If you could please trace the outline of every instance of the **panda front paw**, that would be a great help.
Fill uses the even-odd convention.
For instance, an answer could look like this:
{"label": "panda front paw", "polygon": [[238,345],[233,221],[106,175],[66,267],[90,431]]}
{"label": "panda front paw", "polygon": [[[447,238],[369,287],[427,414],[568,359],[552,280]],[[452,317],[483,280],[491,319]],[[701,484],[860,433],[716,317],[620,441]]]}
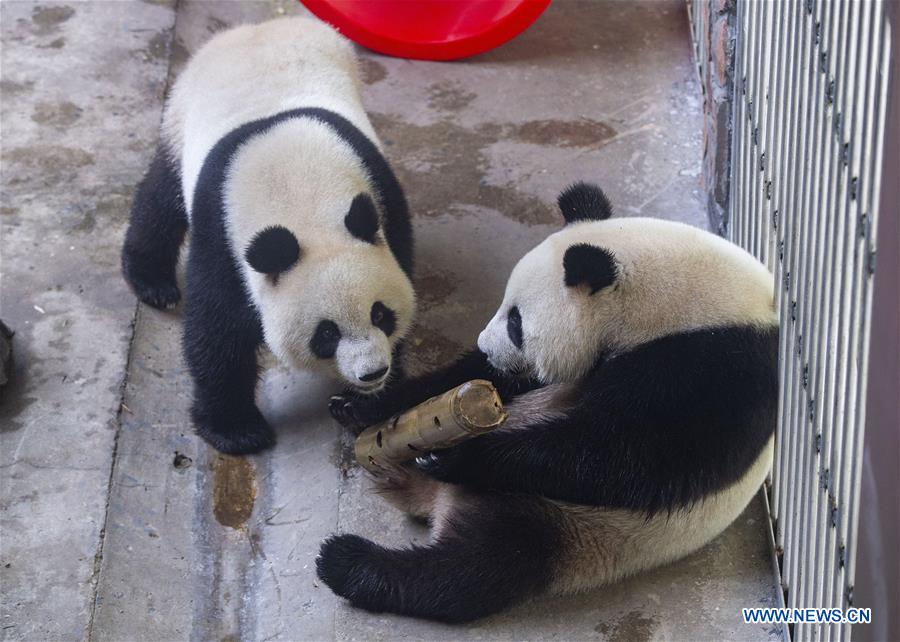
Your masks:
{"label": "panda front paw", "polygon": [[334,419],[343,426],[353,429],[357,432],[361,431],[365,427],[358,418],[354,408],[355,399],[351,396],[343,394],[338,394],[331,397],[329,401],[329,412]]}
{"label": "panda front paw", "polygon": [[423,473],[434,479],[448,483],[461,484],[467,482],[465,471],[467,467],[463,465],[465,457],[459,445],[448,449],[431,452],[416,458],[415,465]]}
{"label": "panda front paw", "polygon": [[176,307],[181,297],[180,291],[177,285],[173,283],[165,283],[155,286],[149,286],[141,290],[137,296],[144,303],[160,310],[170,310]]}
{"label": "panda front paw", "polygon": [[193,413],[196,433],[221,453],[233,455],[242,455],[256,453],[274,445],[276,440],[275,432],[255,406],[253,410],[229,416],[223,413],[211,414],[195,408]]}
{"label": "panda front paw", "polygon": [[157,309],[164,310],[170,310],[176,307],[181,297],[180,291],[177,284],[167,282],[153,283],[133,281],[132,287],[138,299],[145,304]]}
{"label": "panda front paw", "polygon": [[358,434],[365,428],[386,418],[379,410],[379,405],[374,398],[368,398],[350,391],[332,396],[329,402],[329,411],[333,418],[343,426],[349,428]]}
{"label": "panda front paw", "polygon": [[145,304],[161,310],[168,310],[176,307],[181,298],[181,293],[174,278],[156,274],[151,270],[145,270],[139,269],[134,265],[135,261],[126,254],[122,266],[124,276],[139,300]]}

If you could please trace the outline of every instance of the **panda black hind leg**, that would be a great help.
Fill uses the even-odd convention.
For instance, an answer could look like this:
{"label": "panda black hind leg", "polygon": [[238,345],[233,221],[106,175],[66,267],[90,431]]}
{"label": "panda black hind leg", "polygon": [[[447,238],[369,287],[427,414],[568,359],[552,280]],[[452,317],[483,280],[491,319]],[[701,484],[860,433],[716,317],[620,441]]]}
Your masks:
{"label": "panda black hind leg", "polygon": [[435,537],[431,545],[389,550],[357,535],[335,535],[323,543],[317,563],[317,574],[333,591],[357,607],[376,612],[388,612],[449,622],[464,622],[487,616],[542,592],[551,585],[561,538],[558,510],[548,501],[524,495],[479,494],[453,489],[452,494],[437,498],[434,505]]}
{"label": "panda black hind leg", "polygon": [[132,205],[130,220],[122,251],[122,272],[138,298],[147,305],[161,309],[173,307],[180,300],[180,293],[176,281],[176,267],[180,250],[188,225],[181,185],[177,170],[163,146],[160,145],[144,177],[138,186]]}

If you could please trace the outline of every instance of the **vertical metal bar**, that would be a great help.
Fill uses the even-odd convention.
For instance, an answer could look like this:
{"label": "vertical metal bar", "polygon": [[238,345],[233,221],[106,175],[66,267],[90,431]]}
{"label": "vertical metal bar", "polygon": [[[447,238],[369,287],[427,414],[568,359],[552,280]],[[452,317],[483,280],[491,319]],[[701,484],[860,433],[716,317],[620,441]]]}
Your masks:
{"label": "vertical metal bar", "polygon": [[[786,200],[789,193],[788,187],[794,174],[791,170],[793,160],[794,138],[798,129],[795,125],[799,111],[797,100],[797,85],[799,81],[798,65],[794,57],[800,39],[797,3],[785,3],[787,15],[784,49],[791,54],[785,56],[785,76],[783,81],[786,85],[785,117],[779,158],[783,160],[779,167],[775,204],[776,210],[786,211]],[[783,556],[786,515],[789,447],[783,410],[779,415],[776,431],[775,457],[773,468],[772,502],[775,521],[774,533],[776,548]],[[783,284],[790,273],[790,243],[791,223],[785,215],[779,229],[780,249],[775,271],[776,291],[776,305],[783,329],[785,324],[787,305],[790,299]],[[779,359],[779,408],[783,409],[788,396],[785,365],[786,361],[783,357]],[[784,355],[785,332],[781,331],[779,354]],[[788,586],[782,571],[782,589]]]}
{"label": "vertical metal bar", "polygon": [[791,2],[791,9],[793,38],[792,42],[791,87],[792,107],[790,111],[788,157],[782,200],[784,239],[781,277],[778,284],[781,300],[779,315],[781,326],[779,337],[779,413],[777,430],[781,437],[782,451],[781,458],[782,464],[778,472],[779,482],[774,489],[779,498],[778,503],[776,540],[782,551],[782,588],[787,591],[791,586],[787,560],[790,554],[785,550],[793,522],[793,466],[796,459],[796,451],[790,413],[794,382],[793,371],[794,317],[793,306],[795,301],[798,248],[798,239],[801,228],[797,207],[799,184],[799,162],[806,102],[803,90],[806,80],[807,31],[804,27],[806,15],[799,2]]}
{"label": "vertical metal bar", "polygon": [[786,392],[782,409],[782,420],[789,444],[788,469],[786,484],[788,498],[785,509],[785,551],[784,555],[785,583],[788,592],[788,607],[798,606],[798,566],[797,562],[800,552],[794,544],[800,527],[802,442],[798,423],[800,410],[796,401],[802,381],[802,369],[798,367],[797,351],[802,339],[799,314],[802,293],[804,250],[808,247],[809,229],[809,218],[803,205],[808,186],[812,124],[813,120],[811,99],[813,74],[813,57],[816,21],[804,3],[797,2],[795,6],[799,16],[799,30],[801,34],[800,59],[800,71],[798,75],[799,109],[797,115],[797,132],[795,138],[794,172],[790,203],[794,232],[791,245],[790,272],[786,277],[788,292],[787,314],[785,318],[786,332],[782,332],[781,355],[784,363]]}
{"label": "vertical metal bar", "polygon": [[[846,483],[841,470],[847,428],[846,403],[842,382],[848,369],[847,350],[849,286],[853,279],[853,271],[846,268],[850,262],[849,248],[857,234],[857,218],[852,210],[855,201],[848,198],[850,179],[849,167],[850,143],[855,137],[857,106],[856,97],[863,94],[858,91],[860,50],[866,43],[859,37],[861,13],[867,8],[859,3],[850,3],[849,10],[847,37],[843,44],[846,54],[837,70],[834,108],[837,114],[841,114],[840,125],[834,132],[838,176],[832,181],[831,194],[835,203],[833,214],[837,221],[837,232],[833,249],[835,260],[834,278],[829,305],[831,323],[827,340],[830,354],[835,358],[826,371],[828,376],[825,391],[824,406],[829,409],[826,430],[829,436],[827,457],[823,458],[825,464],[823,491],[831,511],[830,519],[816,567],[822,576],[817,601],[828,608],[841,606],[840,600],[835,600],[835,580],[840,581],[844,573],[838,524],[846,519],[845,508],[840,501],[839,488]],[[827,639],[840,639],[840,623],[834,623],[827,628]]]}
{"label": "vertical metal bar", "polygon": [[774,104],[772,81],[773,56],[775,49],[776,19],[783,7],[780,3],[766,3],[766,9],[763,25],[763,55],[761,59],[762,75],[760,85],[759,108],[759,153],[755,174],[756,179],[754,188],[755,206],[752,211],[754,223],[754,254],[764,263],[768,262],[769,211],[765,186],[772,160],[771,156],[771,137],[773,129],[770,124],[772,108]]}
{"label": "vertical metal bar", "polygon": [[753,169],[756,164],[756,133],[757,129],[756,112],[759,96],[756,86],[756,79],[759,74],[759,25],[760,3],[750,2],[748,6],[747,17],[747,26],[750,36],[750,45],[747,68],[747,77],[745,81],[747,88],[747,145],[744,155],[744,172],[743,181],[744,187],[743,212],[741,216],[740,239],[740,245],[744,248],[750,248],[750,221],[753,211]]}
{"label": "vertical metal bar", "polygon": [[760,68],[759,59],[762,47],[762,32],[760,24],[762,20],[762,15],[767,3],[754,3],[751,7],[752,23],[752,35],[751,63],[748,70],[749,80],[748,96],[750,100],[748,107],[750,143],[748,147],[745,170],[746,190],[742,232],[742,246],[752,252],[752,234],[754,205],[755,169],[759,152],[758,147],[758,136],[759,128],[758,115],[760,99],[759,84]]}
{"label": "vertical metal bar", "polygon": [[[803,287],[801,314],[801,341],[798,356],[804,377],[804,385],[800,400],[801,418],[797,425],[802,434],[801,519],[795,546],[802,550],[797,569],[801,575],[798,587],[798,602],[802,607],[810,604],[810,578],[814,570],[814,546],[809,546],[809,534],[815,530],[819,496],[816,487],[816,480],[822,435],[817,426],[817,420],[822,414],[814,391],[818,369],[815,338],[821,330],[818,315],[818,300],[821,294],[827,214],[820,211],[820,196],[827,178],[824,174],[827,170],[825,147],[828,139],[826,131],[830,126],[830,111],[826,110],[823,98],[826,85],[825,77],[829,62],[836,21],[834,0],[827,0],[816,4],[815,12],[819,25],[813,78],[813,98],[812,165],[804,200],[805,215],[811,220],[812,245],[807,247],[807,257],[804,262]],[[818,629],[815,625],[798,624],[794,627],[799,640],[815,639]]]}
{"label": "vertical metal bar", "polygon": [[774,3],[764,2],[762,8],[759,25],[759,34],[760,50],[758,59],[755,94],[756,124],[755,130],[756,148],[755,162],[752,171],[751,208],[749,214],[750,251],[757,257],[762,257],[761,242],[762,238],[761,219],[759,215],[762,210],[761,193],[762,176],[767,158],[765,143],[765,136],[769,101],[768,82],[770,67],[771,43],[772,35],[771,22],[773,10],[776,5]]}
{"label": "vertical metal bar", "polygon": [[741,2],[737,4],[740,39],[744,43],[741,49],[741,63],[739,74],[736,78],[736,94],[740,110],[740,120],[736,121],[740,131],[740,155],[733,158],[736,165],[735,183],[739,187],[738,192],[740,200],[733,202],[731,208],[734,215],[729,230],[731,240],[737,244],[742,246],[742,219],[746,208],[743,201],[746,194],[746,185],[745,180],[749,125],[748,93],[749,85],[747,76],[750,63],[750,48],[752,44],[750,25],[750,4]]}
{"label": "vertical metal bar", "polygon": [[776,186],[781,180],[784,161],[783,144],[785,129],[785,111],[788,100],[788,89],[785,77],[785,53],[788,37],[789,7],[787,2],[778,3],[774,24],[774,47],[772,67],[773,72],[770,83],[770,95],[772,107],[770,124],[766,129],[766,148],[769,152],[769,161],[766,167],[763,184],[763,194],[766,205],[764,223],[770,234],[765,248],[766,264],[772,273],[777,273],[777,238],[779,234],[777,220],[778,202],[776,196]]}
{"label": "vertical metal bar", "polygon": [[[803,231],[800,238],[796,299],[795,347],[791,360],[794,366],[795,396],[791,405],[791,426],[796,444],[795,483],[792,536],[788,546],[791,551],[789,572],[793,587],[791,599],[792,606],[805,606],[805,596],[802,575],[805,571],[802,561],[805,548],[802,544],[803,536],[809,527],[808,522],[809,503],[808,472],[812,451],[815,445],[813,436],[809,434],[807,423],[808,410],[805,390],[808,384],[807,353],[811,327],[809,309],[811,297],[811,279],[814,268],[815,253],[814,249],[818,238],[818,218],[812,211],[812,196],[816,191],[818,174],[820,107],[816,100],[820,87],[817,62],[824,10],[822,1],[807,7],[809,39],[807,45],[808,66],[807,75],[807,103],[799,209]],[[803,625],[798,623],[795,627],[795,635],[801,640],[806,638]]]}
{"label": "vertical metal bar", "polygon": [[[878,24],[875,41],[879,43],[880,54],[877,60],[877,89],[873,98],[875,121],[868,141],[874,149],[867,165],[868,172],[866,194],[862,195],[868,208],[870,224],[860,272],[863,294],[860,307],[862,321],[859,325],[862,337],[859,343],[859,375],[854,394],[856,430],[851,441],[852,453],[850,457],[851,473],[849,504],[848,545],[848,569],[847,576],[852,581],[855,575],[859,497],[865,423],[865,394],[867,378],[870,331],[869,313],[872,305],[872,285],[871,278],[874,265],[870,262],[874,252],[877,235],[878,213],[880,205],[880,172],[883,165],[883,150],[889,73],[888,64],[891,58],[891,25],[886,19],[883,5],[878,1],[876,17]],[[847,604],[851,603],[852,589],[852,584],[848,588]],[[844,628],[845,639],[849,640],[849,627]]]}
{"label": "vertical metal bar", "polygon": [[759,32],[758,25],[759,3],[746,3],[746,21],[748,49],[743,80],[745,99],[744,103],[745,115],[745,143],[742,158],[741,178],[742,194],[739,218],[736,222],[737,242],[741,247],[748,248],[749,232],[749,221],[751,209],[752,177],[753,160],[755,153],[754,132],[756,127],[755,114],[757,65],[753,64],[758,54],[758,42]]}
{"label": "vertical metal bar", "polygon": [[[784,210],[785,188],[789,180],[789,142],[791,130],[790,123],[794,105],[793,72],[796,67],[792,60],[796,43],[794,23],[795,12],[787,1],[780,4],[783,10],[781,28],[779,35],[778,70],[778,83],[781,91],[777,121],[777,133],[775,137],[777,158],[772,175],[772,217],[776,240],[771,265],[775,281],[775,308],[780,311],[784,308],[784,297],[781,285],[784,275],[784,247],[786,235],[786,224],[784,218],[778,221]],[[781,528],[779,522],[780,509],[783,499],[781,484],[785,464],[784,455],[784,430],[776,429],[770,504],[771,510],[770,518],[775,519],[774,537],[776,549],[783,549],[783,541],[780,536]],[[779,390],[783,387],[781,360],[779,360]]]}
{"label": "vertical metal bar", "polygon": [[[789,607],[850,605],[855,561],[864,414],[871,298],[870,280],[879,192],[891,27],[884,16],[883,1],[796,0],[777,4],[751,1],[738,3],[732,182],[730,238],[762,259],[776,273],[776,306],[780,314],[779,369],[779,418],[771,489],[776,545],[783,549],[782,578]],[[793,632],[796,640],[849,640],[849,626],[797,624]]]}
{"label": "vertical metal bar", "polygon": [[750,72],[750,94],[752,98],[750,109],[750,154],[747,165],[747,209],[744,213],[744,233],[743,244],[746,249],[754,254],[753,239],[753,228],[756,215],[756,172],[759,161],[759,114],[762,101],[762,93],[759,88],[763,65],[760,64],[765,34],[762,25],[769,2],[758,2],[754,8],[753,25],[753,62]]}
{"label": "vertical metal bar", "polygon": [[[786,546],[789,527],[793,522],[792,506],[795,487],[792,476],[796,453],[795,433],[791,428],[791,409],[795,385],[793,353],[795,344],[794,324],[799,250],[802,227],[798,211],[802,145],[807,104],[805,93],[807,71],[808,31],[805,27],[806,13],[799,1],[790,3],[793,40],[791,51],[791,71],[789,136],[786,143],[788,156],[780,207],[784,213],[783,222],[784,237],[782,271],[779,281],[781,331],[780,335],[779,384],[780,405],[779,430],[782,434],[783,466],[780,471],[780,482],[776,489],[781,495],[778,514],[779,530],[778,540],[783,552]],[[783,582],[785,587],[789,586],[788,565],[784,564]]]}
{"label": "vertical metal bar", "polygon": [[[838,415],[842,420],[837,437],[842,443],[841,458],[834,461],[832,466],[836,473],[835,493],[839,515],[837,542],[838,569],[829,580],[830,606],[844,606],[844,591],[846,572],[846,543],[849,518],[848,499],[850,478],[848,467],[851,458],[849,442],[857,429],[850,391],[855,359],[847,358],[852,351],[851,343],[858,332],[858,308],[854,304],[861,263],[860,248],[865,237],[866,222],[862,218],[861,198],[852,198],[848,180],[845,184],[844,201],[852,231],[846,238],[845,259],[849,266],[847,278],[842,292],[841,308],[843,321],[841,328],[841,343],[840,350],[844,366],[840,371],[836,387],[839,400]],[[881,7],[874,3],[866,3],[858,33],[860,51],[856,63],[853,87],[853,117],[849,124],[851,128],[848,149],[848,177],[861,177],[863,157],[867,145],[863,129],[866,124],[867,105],[871,104],[870,93],[874,89],[876,69],[875,58],[879,49],[872,33],[874,18]],[[837,626],[836,639],[850,633]],[[849,251],[853,248],[853,260]]]}
{"label": "vertical metal bar", "polygon": [[740,244],[739,232],[743,210],[741,203],[744,191],[743,179],[744,165],[743,158],[746,151],[746,133],[747,129],[746,110],[746,70],[748,57],[745,52],[750,42],[747,26],[746,3],[737,3],[736,27],[737,37],[735,56],[735,67],[733,112],[732,164],[728,222],[727,229],[730,240],[736,244]]}
{"label": "vertical metal bar", "polygon": [[[838,215],[836,191],[841,179],[839,146],[836,141],[843,133],[843,114],[838,92],[843,92],[842,86],[838,87],[841,71],[846,67],[848,14],[850,3],[841,2],[835,6],[835,14],[827,46],[822,55],[822,70],[825,92],[820,98],[826,111],[826,122],[823,130],[825,163],[823,177],[823,186],[818,195],[820,216],[826,220],[822,250],[822,267],[817,280],[816,315],[818,325],[812,357],[815,362],[815,382],[812,388],[817,410],[816,417],[820,438],[820,447],[813,478],[817,509],[813,517],[816,527],[808,542],[807,596],[812,606],[823,607],[824,579],[829,572],[831,556],[825,557],[826,542],[835,528],[835,507],[830,489],[831,479],[830,463],[834,444],[833,435],[834,417],[833,398],[829,385],[830,375],[836,370],[834,338],[835,316],[834,294],[840,283],[842,255],[839,250],[844,226],[843,218]],[[831,624],[824,623],[814,626],[814,638],[818,640],[831,640]]]}

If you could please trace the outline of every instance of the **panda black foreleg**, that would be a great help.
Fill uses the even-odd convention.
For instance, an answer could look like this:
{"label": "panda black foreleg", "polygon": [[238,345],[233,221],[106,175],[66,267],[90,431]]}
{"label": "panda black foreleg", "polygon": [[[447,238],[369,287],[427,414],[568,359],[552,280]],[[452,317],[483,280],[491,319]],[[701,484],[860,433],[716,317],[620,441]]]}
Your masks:
{"label": "panda black foreleg", "polygon": [[188,273],[188,296],[185,313],[184,344],[185,356],[194,381],[194,400],[191,411],[197,433],[218,450],[230,454],[245,454],[259,451],[275,444],[275,433],[255,405],[255,391],[258,375],[257,350],[262,340],[261,325],[244,298],[241,286],[226,273],[204,278],[209,274],[201,269],[202,259],[195,259],[195,252],[200,252],[195,244],[191,249]]}
{"label": "panda black foreleg", "polygon": [[380,393],[366,396],[349,393],[332,396],[329,406],[332,416],[343,425],[358,429],[387,419],[432,397],[473,379],[487,379],[495,385],[504,403],[517,395],[540,386],[536,381],[503,373],[493,368],[483,353],[476,349],[464,354],[449,366],[417,377],[398,380]]}
{"label": "panda black foreleg", "polygon": [[619,485],[612,483],[623,466],[634,464],[627,455],[631,443],[618,444],[602,437],[604,430],[576,415],[569,414],[528,425],[508,426],[465,442],[449,449],[429,453],[415,460],[418,469],[433,479],[474,489],[532,493],[556,500],[595,505],[608,500],[614,504],[623,501],[618,492]]}
{"label": "panda black foreleg", "polygon": [[466,622],[495,613],[546,589],[552,580],[555,560],[560,548],[562,531],[558,511],[549,502],[525,495],[466,494],[456,498],[437,539],[429,546],[400,549],[387,549],[358,536],[347,534],[334,536],[324,542],[317,560],[317,574],[335,593],[349,600],[354,606],[376,612],[384,611],[448,622]]}
{"label": "panda black foreleg", "polygon": [[123,247],[121,260],[123,275],[139,299],[146,304],[158,308],[172,307],[180,300],[180,294],[176,281],[176,267],[180,250],[188,225],[188,221],[178,173],[164,148],[160,145],[144,177],[138,186],[132,205],[130,221]]}

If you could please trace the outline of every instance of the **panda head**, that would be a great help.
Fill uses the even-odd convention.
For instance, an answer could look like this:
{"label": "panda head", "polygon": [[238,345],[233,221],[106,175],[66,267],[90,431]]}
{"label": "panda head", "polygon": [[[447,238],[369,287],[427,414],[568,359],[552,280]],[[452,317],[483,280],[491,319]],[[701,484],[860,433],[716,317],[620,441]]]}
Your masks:
{"label": "panda head", "polygon": [[231,159],[223,192],[228,236],[253,305],[258,312],[266,345],[283,362],[301,369],[315,370],[338,377],[364,392],[376,392],[387,382],[393,368],[392,357],[396,344],[406,335],[413,321],[415,302],[411,281],[398,263],[386,241],[374,187],[360,158],[329,125],[311,118],[291,118],[242,144]]}
{"label": "panda head", "polygon": [[478,338],[478,347],[498,370],[532,375],[546,383],[570,382],[584,377],[600,359],[671,333],[736,324],[770,325],[775,322],[772,275],[761,264],[743,250],[714,235],[683,224],[648,218],[610,219],[611,210],[604,193],[596,186],[580,183],[565,190],[557,200],[567,224],[523,257],[512,271],[500,308]]}
{"label": "panda head", "polygon": [[391,374],[393,349],[409,330],[414,313],[415,299],[411,282],[396,260],[379,229],[379,219],[371,197],[364,191],[342,206],[346,213],[338,228],[330,231],[316,230],[316,236],[305,243],[300,230],[271,224],[254,234],[243,252],[248,283],[261,318],[265,343],[280,360],[299,368],[322,371],[340,378],[363,392],[375,392],[384,386]]}

